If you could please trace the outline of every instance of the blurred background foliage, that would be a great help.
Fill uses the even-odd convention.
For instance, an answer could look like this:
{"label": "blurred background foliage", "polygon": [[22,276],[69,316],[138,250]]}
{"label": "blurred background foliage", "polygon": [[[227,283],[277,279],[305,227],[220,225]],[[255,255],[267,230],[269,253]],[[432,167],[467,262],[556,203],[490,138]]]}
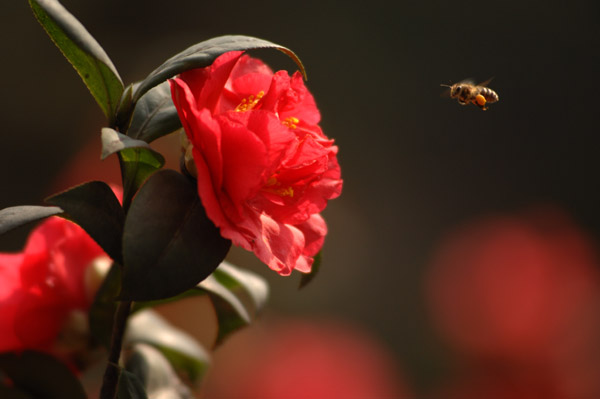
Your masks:
{"label": "blurred background foliage", "polygon": [[[324,212],[330,228],[319,277],[303,291],[297,291],[298,277],[281,278],[241,250],[231,252],[231,262],[248,266],[270,279],[272,292],[269,307],[273,313],[339,320],[367,331],[394,359],[413,392],[428,393],[456,369],[456,354],[431,319],[436,307],[428,306],[425,281],[440,244],[454,229],[486,215],[515,214],[535,206],[551,206],[568,216],[594,248],[600,232],[600,190],[596,179],[600,167],[598,126],[600,47],[600,3],[590,0],[565,2],[521,1],[485,2],[407,1],[335,2],[330,0],[235,2],[129,0],[82,1],[64,0],[63,4],[87,27],[111,58],[125,82],[141,80],[162,61],[192,44],[221,34],[246,34],[268,39],[293,49],[307,66],[308,84],[322,112],[322,126],[327,135],[336,139],[345,183],[343,195]],[[115,159],[100,163],[100,133],[104,117],[77,76],[39,27],[25,1],[2,4],[3,22],[0,26],[1,73],[0,208],[21,204],[39,204],[44,197],[73,183],[117,173]],[[469,78],[482,81],[495,77],[489,86],[498,92],[500,101],[485,112],[440,96],[441,85]],[[294,69],[292,61],[275,51],[265,50],[252,53],[268,61],[274,69]],[[27,233],[25,228],[2,238],[1,251],[19,250]],[[171,152],[171,167],[177,168],[176,138],[157,142],[160,151]],[[526,283],[517,290],[531,290]]]}

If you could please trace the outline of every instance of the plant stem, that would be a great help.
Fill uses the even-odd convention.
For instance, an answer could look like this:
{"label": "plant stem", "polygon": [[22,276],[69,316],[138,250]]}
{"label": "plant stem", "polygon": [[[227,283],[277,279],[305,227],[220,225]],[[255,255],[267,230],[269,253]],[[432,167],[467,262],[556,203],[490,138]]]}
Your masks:
{"label": "plant stem", "polygon": [[111,341],[111,345],[107,367],[103,378],[103,382],[100,393],[100,399],[114,399],[116,395],[118,382],[120,373],[119,361],[126,324],[131,308],[132,301],[121,301],[118,305],[115,314]]}

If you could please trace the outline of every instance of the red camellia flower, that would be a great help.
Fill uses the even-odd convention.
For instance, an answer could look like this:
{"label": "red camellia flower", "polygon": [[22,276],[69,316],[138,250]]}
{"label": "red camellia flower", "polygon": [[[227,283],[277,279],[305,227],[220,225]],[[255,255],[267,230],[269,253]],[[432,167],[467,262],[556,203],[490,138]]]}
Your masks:
{"label": "red camellia flower", "polygon": [[170,81],[173,99],[189,141],[187,155],[193,155],[193,163],[189,161],[188,168],[198,179],[198,192],[208,216],[220,229],[222,236],[231,240],[235,244],[253,252],[272,269],[283,275],[288,275],[294,269],[304,272],[310,271],[314,256],[321,249],[327,230],[325,222],[319,213],[325,208],[327,201],[340,195],[342,186],[336,146],[322,132],[319,126],[320,115],[313,98],[304,85],[301,74],[297,72],[290,77],[284,70],[274,73],[261,61],[238,52],[229,52],[218,57],[210,67],[187,71]]}
{"label": "red camellia flower", "polygon": [[29,349],[52,351],[56,349],[57,338],[69,322],[73,312],[87,310],[91,303],[91,296],[86,292],[85,277],[86,268],[95,260],[107,258],[104,252],[81,228],[73,223],[58,217],[53,217],[46,220],[31,233],[23,252],[14,254],[0,254],[0,351],[14,351]]}

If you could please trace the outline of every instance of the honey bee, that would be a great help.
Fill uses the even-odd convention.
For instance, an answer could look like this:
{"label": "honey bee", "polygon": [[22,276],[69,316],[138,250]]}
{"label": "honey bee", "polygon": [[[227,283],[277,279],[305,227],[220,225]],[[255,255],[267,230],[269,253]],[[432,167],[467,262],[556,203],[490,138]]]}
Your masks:
{"label": "honey bee", "polygon": [[499,100],[498,94],[493,90],[485,86],[492,80],[490,79],[477,85],[471,81],[467,80],[451,85],[440,84],[441,86],[450,88],[450,97],[458,100],[459,104],[464,105],[471,103],[475,104],[483,110],[488,110],[488,103],[493,103]]}

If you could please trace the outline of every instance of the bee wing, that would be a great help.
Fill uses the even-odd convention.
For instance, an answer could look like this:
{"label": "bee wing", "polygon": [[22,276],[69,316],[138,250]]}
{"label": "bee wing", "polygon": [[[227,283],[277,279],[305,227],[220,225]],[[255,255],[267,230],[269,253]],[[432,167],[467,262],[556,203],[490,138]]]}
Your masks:
{"label": "bee wing", "polygon": [[457,83],[467,84],[474,85],[475,85],[475,83],[474,79],[470,78],[466,78],[468,79],[464,79]]}
{"label": "bee wing", "polygon": [[493,77],[492,77],[488,79],[487,80],[482,82],[477,85],[480,86],[486,87],[494,78],[495,77]]}

